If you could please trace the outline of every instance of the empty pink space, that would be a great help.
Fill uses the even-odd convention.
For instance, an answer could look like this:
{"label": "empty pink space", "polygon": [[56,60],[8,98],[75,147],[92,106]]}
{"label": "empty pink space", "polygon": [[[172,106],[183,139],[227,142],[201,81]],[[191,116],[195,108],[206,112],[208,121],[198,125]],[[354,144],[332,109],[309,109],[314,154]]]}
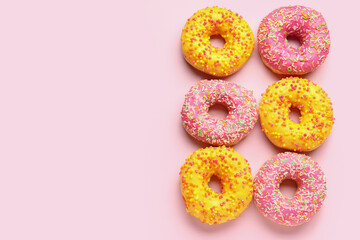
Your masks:
{"label": "empty pink space", "polygon": [[[356,20],[358,13],[356,1],[348,0],[337,2],[320,0],[312,1],[189,1],[114,1],[108,0],[22,1],[0,2],[0,239],[8,240],[119,239],[268,239],[356,239],[359,213],[358,200],[360,196],[358,189],[359,162],[358,143],[360,115],[358,109],[359,83],[357,74],[359,50],[357,41],[360,37]],[[217,5],[241,14],[250,26],[255,36],[261,19],[276,8],[296,4],[308,6],[322,13],[329,27],[331,42],[330,52],[323,65],[313,72],[304,76],[322,87],[332,100],[335,119],[333,131],[321,146],[308,154],[319,163],[327,178],[327,196],[321,209],[308,223],[297,227],[284,227],[265,219],[252,202],[239,218],[219,225],[211,226],[202,223],[186,211],[180,190],[179,170],[186,158],[193,152],[207,145],[193,139],[183,128],[180,113],[187,92],[198,80],[214,78],[196,70],[187,63],[182,55],[180,39],[182,29],[187,19],[200,8]],[[256,46],[249,59],[238,72],[224,79],[252,90],[258,104],[265,89],[282,77],[271,72],[262,62]],[[249,161],[253,178],[265,161],[283,150],[276,147],[266,138],[258,121],[249,135],[233,148]],[[227,111],[218,106],[211,110],[215,117],[222,118]],[[282,189],[291,196],[294,185],[286,182]],[[215,39],[218,45],[223,44],[221,39]]]}

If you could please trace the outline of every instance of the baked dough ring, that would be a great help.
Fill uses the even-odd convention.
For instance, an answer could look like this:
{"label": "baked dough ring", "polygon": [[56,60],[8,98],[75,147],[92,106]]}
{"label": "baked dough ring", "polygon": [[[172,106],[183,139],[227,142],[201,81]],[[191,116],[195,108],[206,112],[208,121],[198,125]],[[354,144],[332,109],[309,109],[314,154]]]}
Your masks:
{"label": "baked dough ring", "polygon": [[[251,29],[245,20],[238,14],[226,9],[215,6],[199,10],[192,16],[188,19],[182,31],[181,41],[183,54],[187,62],[197,69],[208,74],[219,77],[231,75],[240,69],[250,56],[254,47],[254,37]],[[225,45],[221,48],[216,48],[211,45],[210,37],[214,35],[221,35],[225,41]]]}
{"label": "baked dough ring", "polygon": [[[282,148],[300,152],[313,150],[321,145],[326,139],[331,132],[334,120],[333,115],[332,103],[326,92],[325,92],[317,85],[306,79],[295,77],[289,77],[281,80],[269,86],[263,95],[259,107],[259,113],[262,129],[270,141],[275,145]],[[289,118],[290,107],[298,108],[301,114],[299,125]]]}
{"label": "baked dough ring", "polygon": [[[252,91],[245,88],[235,83],[221,80],[203,80],[196,83],[185,96],[185,101],[182,109],[181,116],[183,121],[183,125],[187,132],[197,140],[213,145],[219,146],[224,145],[229,146],[234,145],[247,136],[254,127],[258,117],[256,100]],[[208,112],[210,107],[216,103],[224,105],[229,111],[227,117],[223,120],[216,119],[211,117]]]}
{"label": "baked dough ring", "polygon": [[[259,27],[257,36],[259,53],[265,65],[275,73],[287,75],[302,75],[313,71],[319,67],[325,60],[329,52],[330,46],[330,37],[326,22],[321,13],[313,9],[302,6],[289,6],[276,9],[267,15],[261,22]],[[299,48],[289,45],[287,38],[289,36],[293,36],[298,38],[301,44]]]}
{"label": "baked dough ring", "polygon": [[[247,208],[252,199],[253,191],[251,170],[247,161],[233,149],[224,146],[220,147],[209,147],[204,149],[200,149],[191,154],[181,168],[180,174],[181,190],[186,207],[188,212],[202,221],[211,225],[222,223],[237,217]],[[214,174],[221,180],[222,192],[218,193],[211,190],[208,185],[210,179]]]}
{"label": "baked dough ring", "polygon": [[[288,226],[297,226],[309,221],[313,215],[317,213],[320,209],[326,196],[326,179],[324,173],[317,162],[311,158],[305,155],[291,152],[285,152],[276,155],[264,163],[254,179],[254,201],[259,211],[266,217],[277,223]],[[282,181],[286,179],[290,179],[295,180],[298,186],[297,191],[293,197],[288,198],[283,196],[279,189]]]}

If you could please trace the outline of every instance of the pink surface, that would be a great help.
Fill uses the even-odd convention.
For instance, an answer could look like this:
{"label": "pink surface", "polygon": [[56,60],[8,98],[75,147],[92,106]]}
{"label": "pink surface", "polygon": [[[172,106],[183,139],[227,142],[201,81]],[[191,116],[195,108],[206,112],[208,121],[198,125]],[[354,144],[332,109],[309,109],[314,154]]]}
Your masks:
{"label": "pink surface", "polygon": [[[357,178],[360,165],[358,157],[359,115],[357,108],[359,85],[357,77],[359,49],[356,41],[360,36],[355,18],[358,14],[357,1],[242,1],[159,1],[91,1],[80,0],[44,1],[4,1],[0,5],[0,239],[181,239],[349,239],[357,233],[357,222],[359,217]],[[181,30],[187,19],[197,10],[216,3],[242,15],[255,33],[262,18],[275,8],[292,4],[304,4],[321,12],[327,21],[331,38],[330,52],[324,64],[314,72],[306,76],[324,89],[333,101],[335,121],[332,133],[324,144],[309,155],[319,162],[327,178],[327,196],[320,211],[309,223],[293,228],[278,225],[263,217],[252,202],[242,216],[227,223],[214,226],[203,224],[186,212],[180,191],[179,174],[180,167],[191,153],[204,145],[193,140],[182,127],[180,113],[185,94],[197,81],[209,77],[191,68],[182,57],[180,42]],[[256,49],[241,71],[225,79],[253,90],[258,103],[267,86],[280,78],[263,65]],[[254,176],[264,161],[281,151],[270,143],[262,132],[258,121],[252,133],[233,148],[249,161]]]}

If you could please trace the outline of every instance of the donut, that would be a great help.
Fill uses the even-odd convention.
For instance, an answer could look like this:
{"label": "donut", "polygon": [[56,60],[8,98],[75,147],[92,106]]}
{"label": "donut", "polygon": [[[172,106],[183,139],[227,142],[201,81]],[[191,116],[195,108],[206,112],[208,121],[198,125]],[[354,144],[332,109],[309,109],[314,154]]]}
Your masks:
{"label": "donut", "polygon": [[[334,121],[332,103],[326,92],[322,90],[319,86],[306,79],[295,77],[289,77],[276,82],[268,87],[262,97],[259,107],[259,113],[262,130],[270,141],[278,147],[294,151],[312,151],[321,145],[326,139],[331,132]],[[290,107],[299,109],[301,115],[299,119],[300,123],[296,123],[289,118]]]}
{"label": "donut", "polygon": [[[296,226],[308,222],[314,214],[318,212],[321,207],[326,196],[326,181],[325,176],[318,163],[308,156],[301,154],[290,152],[284,152],[276,155],[264,163],[257,174],[254,179],[254,202],[260,212],[266,217],[277,223],[288,226]],[[281,182],[286,179],[294,179],[298,186],[297,191],[293,197],[289,198],[283,196],[279,189]]]}
{"label": "donut", "polygon": [[[265,65],[275,73],[287,75],[302,75],[313,71],[319,67],[325,60],[329,52],[330,44],[330,37],[328,28],[322,14],[311,8],[302,6],[290,6],[276,9],[267,15],[261,22],[258,31],[257,40],[259,53]],[[287,39],[288,36],[296,37],[300,42],[301,46],[297,48],[290,45]]]}
{"label": "donut", "polygon": [[[253,191],[251,170],[247,161],[238,153],[229,147],[222,146],[220,147],[209,147],[195,151],[187,158],[185,163],[181,166],[180,179],[181,190],[187,211],[192,215],[196,217],[203,222],[211,225],[223,223],[240,216],[240,215],[248,206],[252,199]],[[222,193],[215,192],[207,185],[214,174],[220,179],[222,189]]]}
{"label": "donut", "polygon": [[[185,58],[188,63],[197,69],[210,75],[221,77],[227,76],[236,72],[240,69],[250,56],[254,47],[254,37],[251,29],[245,20],[238,14],[226,9],[215,6],[199,10],[188,19],[182,31],[181,41],[182,49]],[[214,35],[220,35],[225,41],[223,48],[215,48],[210,44],[210,37]]]}
{"label": "donut", "polygon": [[[252,92],[237,84],[220,80],[203,80],[196,83],[185,96],[185,100],[182,109],[181,116],[185,130],[193,137],[198,140],[216,146],[224,145],[229,146],[234,145],[246,136],[253,129],[258,117],[256,101]],[[216,103],[221,104],[228,108],[228,116],[223,120],[216,119],[211,117],[208,112],[210,107]]]}

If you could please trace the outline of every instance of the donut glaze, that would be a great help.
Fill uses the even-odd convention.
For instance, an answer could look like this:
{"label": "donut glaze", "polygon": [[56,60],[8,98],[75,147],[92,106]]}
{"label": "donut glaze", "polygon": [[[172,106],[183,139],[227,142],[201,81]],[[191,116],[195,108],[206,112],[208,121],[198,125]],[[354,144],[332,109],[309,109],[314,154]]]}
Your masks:
{"label": "donut glaze", "polygon": [[[231,75],[240,69],[250,56],[254,47],[254,37],[251,29],[245,20],[238,14],[226,9],[215,6],[199,10],[188,19],[182,31],[181,41],[183,54],[187,62],[198,70],[214,76],[221,77]],[[210,37],[214,35],[221,35],[225,41],[225,45],[221,48],[215,48],[210,44]]]}
{"label": "donut glaze", "polygon": [[[240,216],[240,215],[248,206],[252,199],[253,190],[251,170],[247,161],[239,154],[231,148],[222,147],[209,147],[204,149],[200,149],[191,154],[181,168],[180,174],[181,190],[187,211],[192,215],[196,217],[205,223],[211,224],[220,224]],[[222,192],[220,193],[215,192],[207,185],[214,174],[221,180]]]}
{"label": "donut glaze", "polygon": [[[319,67],[324,61],[329,52],[330,44],[330,37],[327,25],[321,13],[308,7],[298,6],[290,6],[276,9],[266,16],[261,22],[259,27],[257,36],[259,53],[265,65],[275,73],[289,75],[302,75],[313,71]],[[292,46],[288,43],[287,36],[293,36],[299,39],[301,46],[298,48]]]}
{"label": "donut glaze", "polygon": [[[254,201],[259,211],[266,217],[277,223],[288,226],[294,226],[302,224],[309,221],[314,214],[318,212],[321,207],[326,196],[326,181],[325,176],[318,163],[309,157],[303,154],[288,152],[284,152],[276,155],[265,163],[261,168],[254,179]],[[282,195],[279,189],[281,182],[286,179],[292,179],[296,181],[298,186],[296,194],[291,198],[287,198]]]}
{"label": "donut glaze", "polygon": [[[254,126],[258,117],[256,101],[252,92],[237,84],[220,80],[202,80],[192,87],[185,97],[185,101],[183,105],[181,115],[184,127],[187,132],[197,140],[216,146],[223,145],[230,146],[237,143],[246,136]],[[216,103],[226,106],[228,110],[228,116],[223,120],[212,118],[208,112],[210,107]]]}
{"label": "donut glaze", "polygon": [[[306,79],[295,77],[285,78],[269,86],[263,95],[259,107],[259,112],[262,129],[270,141],[275,145],[281,148],[300,152],[313,150],[321,145],[326,139],[331,132],[334,120],[333,115],[332,103],[326,92],[322,90],[319,86]],[[296,123],[289,118],[290,107],[298,108],[301,115],[299,119],[300,123]]]}

